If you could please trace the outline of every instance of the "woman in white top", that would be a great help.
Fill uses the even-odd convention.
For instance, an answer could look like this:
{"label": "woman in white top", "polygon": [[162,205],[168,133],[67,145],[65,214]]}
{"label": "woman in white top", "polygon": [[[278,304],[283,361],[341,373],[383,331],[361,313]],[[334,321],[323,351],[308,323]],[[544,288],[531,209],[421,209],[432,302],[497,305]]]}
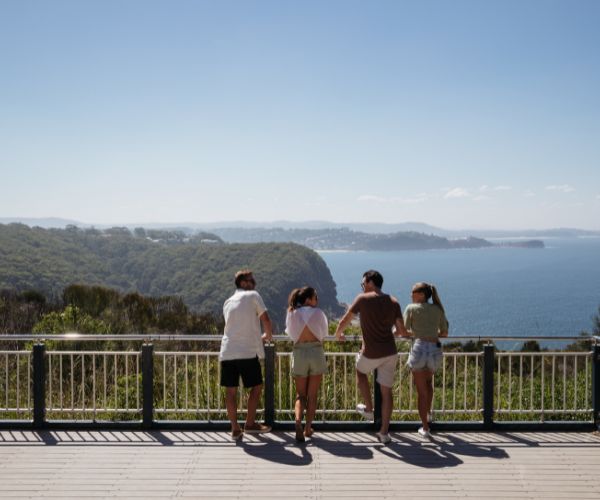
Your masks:
{"label": "woman in white top", "polygon": [[[327,366],[322,341],[328,333],[328,321],[322,310],[317,307],[318,299],[316,290],[310,286],[292,290],[288,300],[288,310],[286,318],[286,332],[294,342],[292,361],[292,373],[294,377],[296,386],[295,420],[296,440],[302,442],[313,434],[312,423],[316,412],[317,396],[323,373],[327,370]],[[303,412],[306,408],[306,424],[304,430],[302,426]]]}

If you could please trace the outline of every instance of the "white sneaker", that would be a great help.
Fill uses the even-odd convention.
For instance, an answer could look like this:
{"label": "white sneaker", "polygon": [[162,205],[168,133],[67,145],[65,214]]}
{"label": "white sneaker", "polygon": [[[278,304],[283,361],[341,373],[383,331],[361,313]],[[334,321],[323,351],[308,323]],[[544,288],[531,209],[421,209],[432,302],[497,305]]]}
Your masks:
{"label": "white sneaker", "polygon": [[391,442],[391,438],[388,433],[384,433],[378,432],[377,431],[376,436],[381,443],[383,444],[387,444]]}
{"label": "white sneaker", "polygon": [[432,436],[431,435],[430,431],[426,430],[422,427],[421,426],[418,430],[418,434],[423,437],[427,439],[431,439]]}
{"label": "white sneaker", "polygon": [[366,405],[361,403],[360,403],[356,405],[356,410],[364,419],[369,420],[374,420],[374,412],[372,411],[367,411],[366,409]]}

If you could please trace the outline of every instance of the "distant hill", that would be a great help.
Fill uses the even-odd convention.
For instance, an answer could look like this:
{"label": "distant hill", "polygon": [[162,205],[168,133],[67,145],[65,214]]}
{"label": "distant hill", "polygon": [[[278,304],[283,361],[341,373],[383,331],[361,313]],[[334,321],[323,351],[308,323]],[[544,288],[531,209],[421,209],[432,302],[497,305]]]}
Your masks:
{"label": "distant hill", "polygon": [[[462,239],[470,237],[481,238],[533,238],[556,237],[565,238],[588,237],[600,237],[600,231],[586,230],[575,228],[562,228],[511,230],[481,229],[446,229],[420,222],[384,223],[371,222],[361,223],[344,223],[320,220],[298,221],[279,220],[275,221],[245,221],[241,220],[201,223],[193,222],[161,223],[151,222],[122,224],[130,229],[141,226],[152,229],[164,229],[172,231],[181,231],[188,234],[192,234],[198,231],[221,232],[223,229],[309,229],[313,230],[324,229],[347,229],[359,232],[385,234],[401,232],[414,232],[454,239]],[[111,225],[99,223],[93,224],[58,218],[15,218],[0,218],[0,223],[22,223],[32,227],[36,226],[48,228],[63,228],[70,224],[83,228],[94,227],[100,229],[108,229]]]}
{"label": "distant hill", "polygon": [[319,220],[297,222],[292,221],[278,220],[280,221],[260,222],[248,222],[244,221],[218,222],[206,224],[195,224],[191,227],[200,227],[210,230],[214,230],[226,228],[264,229],[272,229],[276,228],[285,229],[307,229],[311,230],[332,229],[346,229],[369,233],[417,232],[429,234],[436,234],[445,230],[428,224],[417,222],[391,223],[340,223],[328,221],[317,221]]}
{"label": "distant hill", "polygon": [[[487,240],[473,237],[450,239],[444,237],[412,231],[408,232],[382,233],[377,234],[355,231],[345,228],[315,229],[252,228],[218,228],[213,230],[218,235],[225,241],[250,243],[263,242],[294,242],[316,250],[349,250],[359,251],[380,250],[385,251],[408,250],[450,249],[465,248],[483,248],[496,246]],[[500,246],[516,246],[528,248],[540,248],[544,246],[543,241],[535,241],[503,242]]]}
{"label": "distant hill", "polygon": [[[468,232],[473,236],[487,238],[569,238],[592,237],[600,237],[600,231],[585,230],[574,228],[550,228],[552,229],[537,230],[533,229],[527,230],[473,230]],[[466,231],[445,231],[445,234],[449,237],[460,234],[464,234]]]}
{"label": "distant hill", "polygon": [[207,233],[190,238],[181,233],[157,232],[140,228],[132,232],[124,228],[114,228],[103,231],[70,227],[66,229],[31,228],[21,224],[0,225],[0,289],[34,289],[49,293],[59,293],[67,286],[73,283],[108,286],[123,291],[135,291],[152,296],[178,295],[195,311],[221,314],[223,301],[234,291],[233,277],[236,270],[245,267],[253,269],[258,282],[258,287],[281,332],[288,293],[292,288],[308,284],[318,288],[320,305],[333,316],[341,315],[342,309],[337,301],[336,288],[330,272],[322,258],[312,250],[296,244],[225,244],[215,234]]}
{"label": "distant hill", "polygon": [[31,227],[36,226],[46,228],[63,228],[69,225],[75,225],[83,227],[86,225],[74,220],[53,217],[41,218],[4,217],[0,217],[0,224],[7,224],[18,223],[27,225]]}

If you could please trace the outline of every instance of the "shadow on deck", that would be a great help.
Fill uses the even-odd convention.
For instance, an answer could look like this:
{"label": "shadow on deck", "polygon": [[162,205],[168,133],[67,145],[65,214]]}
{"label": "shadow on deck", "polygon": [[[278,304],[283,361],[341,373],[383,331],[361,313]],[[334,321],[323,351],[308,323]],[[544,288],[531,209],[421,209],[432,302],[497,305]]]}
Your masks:
{"label": "shadow on deck", "polygon": [[596,475],[600,467],[600,435],[596,433],[473,433],[450,432],[437,434],[433,441],[425,441],[415,433],[392,433],[393,442],[386,446],[379,443],[371,433],[319,433],[305,444],[296,444],[292,433],[284,432],[247,436],[240,442],[232,442],[226,432],[179,431],[175,432],[107,431],[1,431],[0,436],[0,496],[4,498],[52,496],[101,497],[227,497],[231,498],[268,497],[304,498],[359,497],[395,498],[402,497],[452,497],[599,498],[600,490]]}

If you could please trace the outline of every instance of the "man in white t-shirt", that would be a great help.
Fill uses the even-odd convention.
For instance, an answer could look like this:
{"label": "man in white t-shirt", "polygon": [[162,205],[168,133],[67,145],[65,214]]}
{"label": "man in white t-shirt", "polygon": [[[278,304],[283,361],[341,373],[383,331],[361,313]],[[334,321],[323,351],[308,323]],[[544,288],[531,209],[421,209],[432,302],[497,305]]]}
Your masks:
{"label": "man in white t-shirt", "polygon": [[[235,276],[236,292],[225,301],[223,308],[225,327],[219,357],[221,365],[221,374],[220,385],[226,388],[226,404],[228,417],[232,425],[231,436],[235,440],[241,439],[242,431],[237,420],[237,392],[240,376],[245,388],[249,388],[248,407],[244,431],[248,433],[270,432],[271,427],[255,422],[255,416],[263,385],[262,373],[259,359],[264,359],[264,349],[263,342],[272,340],[272,326],[267,310],[261,297],[255,290],[256,283],[251,270],[246,269],[237,272]],[[265,332],[261,334],[261,322]]]}

